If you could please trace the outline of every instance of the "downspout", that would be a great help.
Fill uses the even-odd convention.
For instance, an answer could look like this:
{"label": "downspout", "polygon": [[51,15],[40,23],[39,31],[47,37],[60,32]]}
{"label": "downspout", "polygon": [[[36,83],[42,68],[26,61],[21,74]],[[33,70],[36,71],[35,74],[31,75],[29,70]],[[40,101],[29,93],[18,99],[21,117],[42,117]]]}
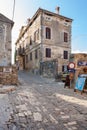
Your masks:
{"label": "downspout", "polygon": [[41,54],[40,57],[40,68],[39,66],[40,70],[40,74],[42,75],[43,71],[42,73],[43,70],[42,69],[43,57],[43,33],[42,35],[43,31],[42,20],[42,16],[43,12],[41,12],[40,23],[40,32],[41,40],[40,53]]}
{"label": "downspout", "polygon": [[42,18],[42,11],[41,14],[41,18],[40,22],[41,26],[41,62],[43,62],[43,29],[42,20],[43,16]]}

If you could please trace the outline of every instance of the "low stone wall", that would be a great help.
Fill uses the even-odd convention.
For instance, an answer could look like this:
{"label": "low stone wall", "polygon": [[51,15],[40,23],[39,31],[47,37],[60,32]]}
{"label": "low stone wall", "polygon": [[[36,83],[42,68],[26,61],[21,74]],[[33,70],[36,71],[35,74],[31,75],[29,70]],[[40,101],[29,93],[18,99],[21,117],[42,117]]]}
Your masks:
{"label": "low stone wall", "polygon": [[16,67],[17,66],[0,66],[0,84],[7,85],[17,85],[18,81],[18,71]]}

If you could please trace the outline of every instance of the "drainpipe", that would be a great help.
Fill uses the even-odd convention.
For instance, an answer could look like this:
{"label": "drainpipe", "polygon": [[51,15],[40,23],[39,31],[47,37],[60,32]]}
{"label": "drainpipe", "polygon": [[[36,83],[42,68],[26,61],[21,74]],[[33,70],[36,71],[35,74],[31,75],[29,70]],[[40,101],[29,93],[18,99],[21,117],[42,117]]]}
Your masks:
{"label": "drainpipe", "polygon": [[41,62],[43,62],[43,39],[42,41],[43,38],[43,34],[42,36],[43,31],[42,33],[43,28],[42,23],[42,13],[41,15],[41,22],[40,20],[41,24],[40,22],[41,26]]}
{"label": "drainpipe", "polygon": [[43,46],[42,33],[43,28],[42,23],[42,13],[41,11],[40,24],[41,25],[40,28],[41,26],[40,30],[41,42],[40,51],[41,55],[40,60],[40,68],[39,66],[40,70],[40,74],[42,74],[42,68],[43,56]]}

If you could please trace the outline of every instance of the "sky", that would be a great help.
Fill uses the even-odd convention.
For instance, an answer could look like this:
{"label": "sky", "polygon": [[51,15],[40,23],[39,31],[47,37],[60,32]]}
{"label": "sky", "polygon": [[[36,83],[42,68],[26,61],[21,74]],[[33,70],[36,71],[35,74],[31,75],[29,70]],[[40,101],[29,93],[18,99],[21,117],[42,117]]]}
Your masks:
{"label": "sky", "polygon": [[[58,6],[60,7],[60,15],[62,15],[70,18],[73,19],[72,26],[72,38],[71,47],[72,53],[75,52],[75,53],[80,52],[87,53],[87,0],[15,0],[15,8],[13,22],[14,20],[14,25],[12,31],[12,51],[13,49],[12,58],[12,64],[14,61],[13,55],[15,48],[15,43],[18,37],[21,27],[22,26],[27,24],[27,19],[32,17],[35,13],[39,7],[50,11],[55,13],[55,9],[57,5]],[[13,14],[13,6],[14,0],[0,0],[0,13],[1,13],[7,17],[12,20]]]}

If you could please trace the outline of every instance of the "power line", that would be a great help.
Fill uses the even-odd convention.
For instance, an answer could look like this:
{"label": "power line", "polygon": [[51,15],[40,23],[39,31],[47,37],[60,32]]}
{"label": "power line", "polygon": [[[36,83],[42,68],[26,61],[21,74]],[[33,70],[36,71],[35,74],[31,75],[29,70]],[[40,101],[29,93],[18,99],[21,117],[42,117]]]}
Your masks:
{"label": "power line", "polygon": [[13,9],[12,20],[12,22],[14,18],[15,6],[15,0],[14,0],[13,5]]}

